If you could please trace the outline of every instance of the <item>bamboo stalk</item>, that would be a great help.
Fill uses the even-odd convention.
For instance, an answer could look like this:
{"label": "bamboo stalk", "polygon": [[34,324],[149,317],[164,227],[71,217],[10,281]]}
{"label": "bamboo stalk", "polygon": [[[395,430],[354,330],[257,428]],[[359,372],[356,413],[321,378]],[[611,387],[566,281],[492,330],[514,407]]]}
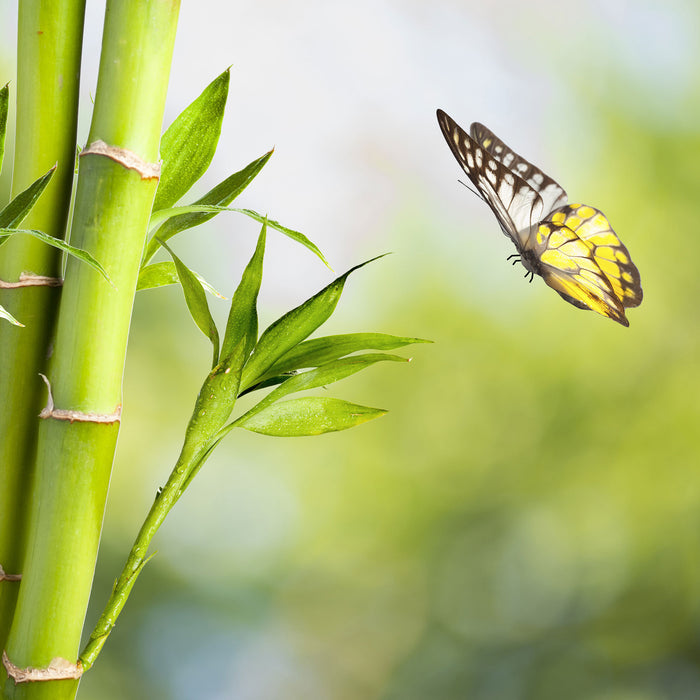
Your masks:
{"label": "bamboo stalk", "polygon": [[[27,226],[60,238],[64,237],[68,216],[75,160],[78,95],[85,0],[59,0],[49,3],[38,0],[22,0],[19,4],[17,79],[17,120],[12,192],[14,197],[55,164],[57,168],[52,180],[25,222]],[[30,286],[0,291],[0,303],[26,324],[23,329],[4,322],[0,325],[0,546],[0,563],[8,574],[19,574],[21,570],[23,535],[29,496],[29,482],[38,426],[38,415],[45,390],[38,374],[46,371],[47,353],[60,293],[60,285],[47,283],[43,286]],[[22,273],[31,272],[54,281],[61,276],[61,253],[29,236],[16,236],[0,248],[0,280],[16,282]],[[19,586],[16,582],[0,581],[0,648],[4,648],[13,614]]]}
{"label": "bamboo stalk", "polygon": [[[19,667],[47,667],[56,656],[75,663],[92,580],[117,434],[125,351],[139,264],[157,181],[153,163],[157,163],[159,139],[180,0],[108,0],[99,75],[88,146],[81,157],[70,242],[94,255],[105,267],[113,284],[86,266],[70,259],[67,265],[54,351],[48,374],[56,408],[71,420],[60,420],[56,414],[47,414],[40,426],[28,545],[17,610],[7,647],[9,660]],[[12,698],[74,697],[77,680],[18,684]]]}

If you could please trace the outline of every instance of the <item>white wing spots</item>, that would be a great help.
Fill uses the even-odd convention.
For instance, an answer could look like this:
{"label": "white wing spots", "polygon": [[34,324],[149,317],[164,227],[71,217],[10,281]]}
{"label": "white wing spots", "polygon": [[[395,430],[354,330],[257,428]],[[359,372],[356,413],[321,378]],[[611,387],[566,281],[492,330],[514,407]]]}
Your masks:
{"label": "white wing spots", "polygon": [[472,151],[467,151],[466,154],[466,161],[469,168],[473,170],[474,168],[475,163],[474,162],[474,158],[471,152]]}
{"label": "white wing spots", "polygon": [[518,164],[517,162],[516,169],[521,173],[523,173],[528,170],[528,166],[527,164],[523,162],[519,162]]}
{"label": "white wing spots", "polygon": [[510,164],[513,162],[514,158],[514,154],[511,152],[507,153],[506,153],[502,160],[502,162],[505,167],[510,167]]}
{"label": "white wing spots", "polygon": [[475,148],[475,158],[476,164],[479,169],[481,169],[483,165],[483,152],[481,148],[477,148],[476,150]]}
{"label": "white wing spots", "polygon": [[497,169],[497,165],[495,160],[491,159],[487,162],[487,166],[492,170],[496,170]]}
{"label": "white wing spots", "polygon": [[491,170],[487,170],[485,171],[486,177],[491,184],[491,185],[495,186],[497,181],[497,177],[495,173]]}
{"label": "white wing spots", "polygon": [[543,174],[539,172],[535,172],[532,176],[532,179],[537,185],[541,185],[544,179]]}
{"label": "white wing spots", "polygon": [[515,179],[513,174],[509,172],[504,175],[504,179],[505,181],[509,186],[513,187],[515,183]]}
{"label": "white wing spots", "polygon": [[497,155],[501,153],[503,151],[503,147],[500,145],[495,145],[493,150],[494,150]]}

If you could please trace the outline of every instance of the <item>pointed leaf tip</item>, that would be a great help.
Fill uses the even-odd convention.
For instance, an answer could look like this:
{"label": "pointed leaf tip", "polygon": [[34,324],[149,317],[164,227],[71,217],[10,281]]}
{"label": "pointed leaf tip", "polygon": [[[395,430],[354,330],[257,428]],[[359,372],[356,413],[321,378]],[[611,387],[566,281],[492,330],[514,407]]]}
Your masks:
{"label": "pointed leaf tip", "polygon": [[211,162],[218,144],[229,89],[230,73],[228,69],[210,83],[204,90],[176,119],[162,136],[161,143],[162,173],[153,207],[154,211],[170,207],[183,196],[204,173]]}

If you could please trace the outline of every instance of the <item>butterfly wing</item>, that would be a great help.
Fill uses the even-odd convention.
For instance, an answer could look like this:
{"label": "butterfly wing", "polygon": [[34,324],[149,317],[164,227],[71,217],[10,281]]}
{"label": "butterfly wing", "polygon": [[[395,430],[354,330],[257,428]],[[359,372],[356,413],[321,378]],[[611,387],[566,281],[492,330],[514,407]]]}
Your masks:
{"label": "butterfly wing", "polygon": [[482,124],[476,122],[471,125],[470,131],[473,139],[484,148],[510,171],[515,173],[534,189],[541,197],[545,216],[555,209],[565,205],[567,201],[567,195],[565,191],[556,181],[541,170],[511,149],[490,130]]}
{"label": "butterfly wing", "polygon": [[563,225],[575,232],[578,237],[585,241],[591,246],[593,258],[606,276],[615,295],[625,308],[640,306],[643,296],[639,271],[633,263],[627,249],[617,236],[604,214],[596,208],[579,204],[572,204],[559,208],[547,218],[555,225]]}
{"label": "butterfly wing", "polygon": [[512,239],[520,252],[527,244],[532,226],[540,221],[546,215],[543,202],[538,192],[518,175],[512,172],[485,147],[479,144],[442,110],[437,110],[437,118],[443,134],[453,154],[479,193],[495,214],[504,233]]}
{"label": "butterfly wing", "polygon": [[594,246],[581,238],[570,227],[549,222],[543,222],[538,228],[533,246],[539,267],[538,271],[547,285],[556,290],[565,300],[579,308],[593,310],[616,321],[625,326],[629,326],[621,299],[616,294],[608,277],[596,261]]}

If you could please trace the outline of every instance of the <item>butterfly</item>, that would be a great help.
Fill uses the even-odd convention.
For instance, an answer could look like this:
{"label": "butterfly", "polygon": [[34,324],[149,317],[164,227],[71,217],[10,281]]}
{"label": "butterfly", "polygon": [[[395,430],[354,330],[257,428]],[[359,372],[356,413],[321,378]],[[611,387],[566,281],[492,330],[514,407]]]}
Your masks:
{"label": "butterfly", "polygon": [[503,232],[515,243],[517,253],[507,258],[523,265],[531,282],[537,274],[565,300],[578,308],[593,310],[625,326],[630,326],[625,314],[625,308],[639,306],[643,296],[639,273],[628,252],[601,211],[588,205],[567,203],[567,194],[557,182],[512,150],[481,123],[472,123],[469,135],[446,112],[437,109],[437,119],[449,147],[479,195],[493,211]]}

